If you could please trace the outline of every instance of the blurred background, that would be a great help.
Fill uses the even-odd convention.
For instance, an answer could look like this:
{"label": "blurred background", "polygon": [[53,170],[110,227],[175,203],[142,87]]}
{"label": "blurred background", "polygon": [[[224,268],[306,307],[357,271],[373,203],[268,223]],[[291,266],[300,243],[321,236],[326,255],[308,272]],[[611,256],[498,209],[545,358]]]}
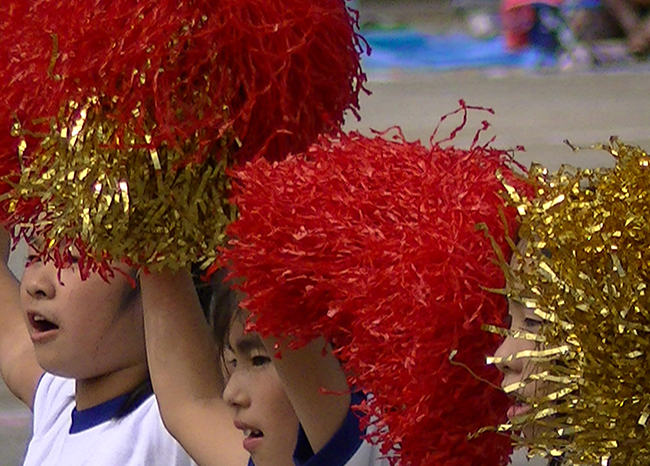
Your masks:
{"label": "blurred background", "polygon": [[[366,133],[399,125],[408,139],[427,141],[443,115],[456,109],[461,98],[469,104],[493,109],[495,113],[472,112],[466,130],[453,144],[466,148],[483,120],[488,119],[492,125],[482,140],[495,136],[494,146],[504,148],[525,147],[515,155],[525,166],[537,161],[554,170],[563,164],[591,167],[610,165],[613,159],[603,150],[582,150],[574,154],[563,140],[583,146],[606,142],[614,135],[625,142],[649,148],[650,98],[650,0],[356,0],[363,35],[373,52],[363,60],[369,79],[367,87],[371,94],[361,100],[361,121],[348,117],[347,129]],[[0,466],[20,466],[31,425],[31,415],[0,383]],[[25,258],[25,250],[21,246],[12,254],[11,266],[19,277]],[[440,129],[444,136],[461,121],[451,117]],[[523,453],[518,451],[512,465],[528,464]]]}

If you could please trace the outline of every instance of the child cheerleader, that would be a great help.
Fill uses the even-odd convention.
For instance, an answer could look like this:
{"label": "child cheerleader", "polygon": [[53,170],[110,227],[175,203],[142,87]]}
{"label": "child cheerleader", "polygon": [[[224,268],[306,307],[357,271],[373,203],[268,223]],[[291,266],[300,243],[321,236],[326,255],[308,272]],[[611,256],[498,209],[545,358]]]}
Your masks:
{"label": "child cheerleader", "polygon": [[[328,454],[328,443],[339,437],[370,442],[357,444],[367,452],[351,463],[349,457],[329,456],[331,464],[372,464],[385,460],[407,464],[506,464],[510,450],[509,439],[488,433],[468,441],[468,436],[504,417],[508,399],[493,386],[500,376],[484,365],[484,358],[494,352],[498,341],[482,332],[481,325],[500,322],[506,312],[506,301],[485,289],[503,286],[494,250],[481,228],[487,223],[498,246],[505,249],[506,224],[513,226],[514,211],[504,207],[497,172],[516,184],[508,153],[475,144],[468,150],[408,143],[399,134],[392,140],[385,136],[370,138],[354,134],[322,139],[305,153],[274,164],[259,159],[235,172],[235,201],[241,215],[228,231],[233,238],[219,260],[239,281],[234,286],[244,294],[241,307],[250,313],[245,326],[240,312],[219,324],[219,328],[230,328],[226,361],[231,361],[231,374],[223,395],[238,414],[252,406],[250,398],[235,396],[246,371],[276,370],[315,459]],[[209,340],[194,337],[200,318],[183,323],[189,316],[165,313],[154,316],[145,314],[149,355],[157,354],[158,365],[149,367],[164,410],[163,390],[177,424],[171,431],[191,453],[209,461],[219,450],[206,438],[201,441],[198,428],[222,419],[215,405],[218,383],[197,375],[208,373],[214,357],[206,357]],[[245,430],[247,447],[261,449],[269,440],[263,424],[247,423],[242,419],[237,425]],[[351,410],[362,419],[354,430],[346,422]],[[347,378],[342,378],[331,357],[332,352],[340,362]],[[303,456],[300,439],[293,460]],[[193,380],[196,385],[172,383],[177,380]],[[153,305],[146,308],[158,313],[162,307]],[[163,299],[159,291],[150,295]]]}
{"label": "child cheerleader", "polygon": [[[359,67],[360,41],[354,30],[355,21],[342,0],[307,1],[131,1],[47,0],[36,2],[10,0],[0,3],[0,99],[0,224],[31,245],[29,261],[20,289],[4,265],[2,276],[3,300],[0,366],[10,388],[34,410],[34,435],[27,452],[26,465],[128,464],[187,464],[191,460],[163,428],[155,398],[151,396],[141,314],[147,306],[137,270],[183,270],[198,259],[205,268],[213,262],[226,225],[236,213],[228,204],[226,168],[261,155],[276,160],[308,146],[319,134],[338,131],[346,110],[356,111],[365,78]],[[229,431],[238,432],[229,424],[222,429],[222,440],[234,457]],[[184,282],[180,279],[171,286],[181,292]],[[163,278],[152,272],[147,283]]]}
{"label": "child cheerleader", "polygon": [[561,464],[616,465],[648,464],[647,448],[648,394],[646,372],[648,352],[647,269],[648,212],[646,198],[648,183],[648,156],[642,149],[626,145],[614,139],[605,147],[616,159],[616,166],[610,169],[585,170],[564,168],[550,175],[538,166],[531,171],[531,179],[536,188],[536,197],[521,195],[513,190],[512,203],[522,215],[521,239],[518,264],[508,269],[508,293],[519,303],[513,317],[513,332],[496,355],[497,362],[507,376],[506,390],[517,395],[518,403],[512,410],[510,424],[502,427],[522,432],[523,436],[515,438],[533,454],[539,454]]}

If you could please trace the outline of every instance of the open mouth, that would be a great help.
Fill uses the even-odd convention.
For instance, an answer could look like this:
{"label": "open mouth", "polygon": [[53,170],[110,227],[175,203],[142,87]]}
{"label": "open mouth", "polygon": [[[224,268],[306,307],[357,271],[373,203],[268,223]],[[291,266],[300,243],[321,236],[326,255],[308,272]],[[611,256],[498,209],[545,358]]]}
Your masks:
{"label": "open mouth", "polygon": [[248,427],[241,429],[245,437],[243,441],[243,448],[253,455],[259,448],[263,441],[264,435],[262,431]]}
{"label": "open mouth", "polygon": [[39,314],[35,313],[29,313],[28,317],[30,324],[35,331],[39,333],[44,333],[49,331],[58,330],[59,326],[45,318],[45,317]]}
{"label": "open mouth", "polygon": [[527,404],[521,401],[516,401],[508,410],[507,415],[508,419],[512,420],[520,416],[527,414],[530,410],[530,405]]}
{"label": "open mouth", "polygon": [[264,435],[261,431],[252,429],[244,429],[243,432],[246,438],[260,438],[264,436]]}

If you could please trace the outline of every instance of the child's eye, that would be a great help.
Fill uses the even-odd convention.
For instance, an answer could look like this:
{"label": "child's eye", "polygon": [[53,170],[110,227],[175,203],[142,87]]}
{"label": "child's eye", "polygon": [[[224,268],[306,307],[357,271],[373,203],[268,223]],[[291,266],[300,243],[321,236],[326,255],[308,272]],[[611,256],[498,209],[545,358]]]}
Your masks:
{"label": "child's eye", "polygon": [[262,355],[258,355],[256,356],[252,356],[251,359],[252,365],[255,367],[260,367],[270,363],[271,359],[267,356]]}
{"label": "child's eye", "polygon": [[226,360],[226,364],[227,368],[232,369],[236,368],[237,364],[237,359],[233,358],[231,358]]}
{"label": "child's eye", "polygon": [[539,329],[539,328],[542,324],[543,323],[539,320],[531,318],[525,318],[524,320],[524,324],[527,328],[532,329]]}

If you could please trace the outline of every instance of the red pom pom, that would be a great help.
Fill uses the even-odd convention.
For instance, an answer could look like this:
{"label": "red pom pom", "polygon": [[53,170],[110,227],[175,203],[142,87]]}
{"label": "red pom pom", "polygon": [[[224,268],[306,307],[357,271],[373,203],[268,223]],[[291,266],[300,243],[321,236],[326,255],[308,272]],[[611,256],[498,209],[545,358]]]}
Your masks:
{"label": "red pom pom", "polygon": [[110,117],[124,124],[133,124],[133,111],[142,110],[134,123],[144,134],[146,126],[151,132],[156,146],[162,143],[181,147],[190,136],[199,132],[204,148],[231,129],[243,145],[235,156],[241,162],[259,154],[278,159],[290,151],[303,151],[319,134],[340,127],[345,109],[358,109],[358,94],[365,80],[359,64],[360,40],[354,31],[355,21],[342,0],[321,0],[315,2],[300,0],[197,0],[182,2],[167,0],[97,2],[93,0],[47,0],[36,2],[5,0],[0,7],[0,17],[12,19],[0,53],[1,101],[9,113],[2,114],[2,151],[16,145],[7,143],[9,124],[16,117],[30,129],[42,127],[33,120],[56,118],[62,106],[71,101],[82,102],[89,97],[99,97],[112,107]]}
{"label": "red pom pom", "polygon": [[[21,166],[26,167],[20,189],[11,193],[12,205],[5,204],[9,196],[0,197],[0,218],[11,224],[30,225],[40,211],[48,214],[38,220],[47,225],[57,216],[53,231],[68,231],[59,218],[62,210],[49,193],[59,193],[60,179],[50,183],[41,173],[51,169],[51,157],[72,162],[57,169],[66,186],[87,182],[92,186],[82,192],[93,197],[92,180],[85,178],[84,164],[97,166],[96,157],[114,162],[115,172],[105,173],[108,185],[117,185],[127,179],[131,195],[144,197],[144,183],[132,173],[140,171],[144,180],[155,170],[174,173],[181,166],[211,162],[203,173],[223,170],[222,157],[228,165],[261,156],[279,160],[292,151],[304,151],[321,133],[338,132],[347,109],[357,114],[358,96],[366,80],[359,63],[361,40],[355,32],[356,17],[346,6],[345,0],[185,0],[114,0],[103,2],[95,0],[2,0],[0,6],[0,176],[15,182]],[[137,151],[155,154],[147,166],[133,154]],[[93,241],[85,238],[96,259],[103,253]],[[63,244],[58,232],[51,237],[54,250]],[[202,199],[214,209],[221,209],[218,199]],[[76,124],[84,126],[77,139],[73,134]],[[0,195],[9,192],[10,186],[0,183]],[[161,200],[171,197],[166,192],[157,192]],[[95,205],[82,205],[93,213]],[[154,158],[163,159],[162,170]],[[79,238],[66,238],[67,242],[78,242]],[[88,120],[79,116],[88,110]]]}
{"label": "red pom pom", "polygon": [[509,437],[489,432],[468,441],[468,436],[487,426],[496,426],[504,421],[508,402],[504,394],[484,381],[499,384],[500,374],[484,360],[497,349],[499,338],[482,330],[482,324],[500,324],[507,313],[506,299],[485,289],[504,287],[504,278],[489,240],[476,226],[485,223],[501,250],[507,251],[505,223],[514,232],[515,211],[506,207],[499,193],[504,188],[495,175],[499,169],[510,182],[516,183],[508,153],[479,145],[468,150],[406,142],[400,134],[389,141],[382,137],[368,138],[355,133],[336,140],[323,139],[306,153],[275,164],[259,159],[236,172],[235,200],[241,217],[229,227],[231,247],[223,251],[222,264],[231,268],[232,274],[248,278],[240,287],[249,297],[243,305],[252,312],[250,327],[262,334],[293,335],[298,346],[322,333],[332,342],[349,375],[351,386],[373,394],[371,400],[358,408],[365,414],[365,422],[379,427],[371,439],[382,442],[385,450],[397,444],[404,465],[506,465],[511,448]]}

